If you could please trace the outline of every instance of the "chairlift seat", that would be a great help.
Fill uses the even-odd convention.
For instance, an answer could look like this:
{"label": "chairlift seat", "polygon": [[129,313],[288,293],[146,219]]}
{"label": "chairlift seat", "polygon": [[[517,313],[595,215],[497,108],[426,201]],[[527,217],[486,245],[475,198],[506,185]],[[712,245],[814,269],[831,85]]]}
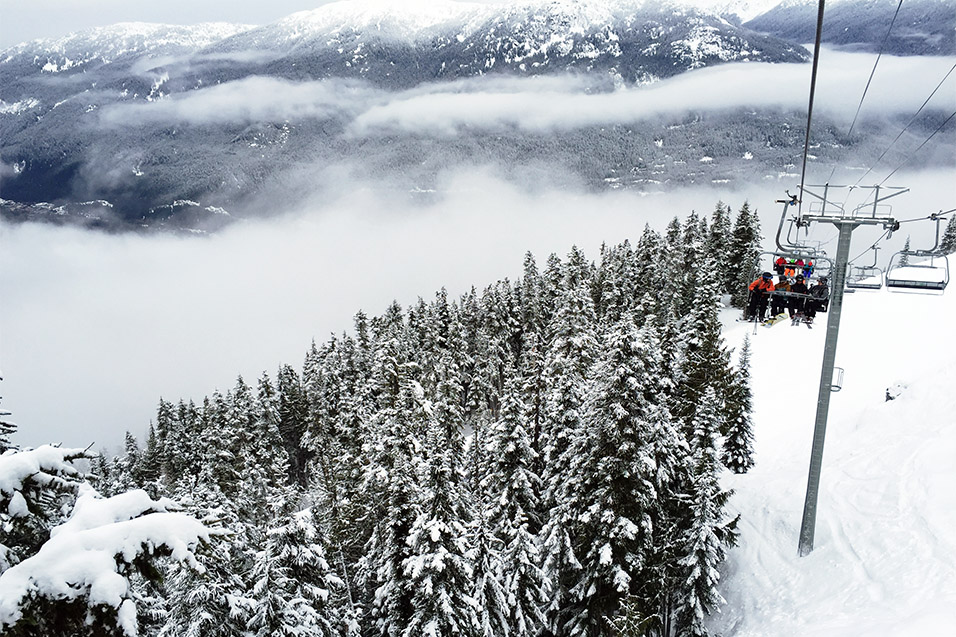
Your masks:
{"label": "chairlift seat", "polygon": [[[930,263],[908,263],[904,265],[899,264],[899,257],[904,253],[897,253],[892,260],[887,270],[885,283],[888,288],[905,289],[920,291],[944,291],[949,281],[949,266],[947,257],[940,255],[931,255],[932,260],[941,259],[942,264]],[[932,273],[936,276],[922,276],[927,273]],[[910,256],[927,256],[922,254]]]}
{"label": "chairlift seat", "polygon": [[853,281],[855,280],[847,280],[845,284],[847,288],[856,289],[861,289],[878,290],[882,288],[882,280],[874,277],[867,277],[869,278]]}
{"label": "chairlift seat", "polygon": [[929,290],[943,290],[946,288],[948,281],[924,281],[898,278],[890,278],[888,275],[886,282],[887,288],[903,288]]}

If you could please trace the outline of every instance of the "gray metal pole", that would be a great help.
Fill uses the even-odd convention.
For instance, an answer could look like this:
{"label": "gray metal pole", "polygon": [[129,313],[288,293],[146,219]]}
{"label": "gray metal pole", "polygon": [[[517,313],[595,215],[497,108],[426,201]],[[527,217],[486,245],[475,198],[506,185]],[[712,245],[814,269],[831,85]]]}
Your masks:
{"label": "gray metal pole", "polygon": [[810,463],[808,483],[799,540],[799,556],[806,556],[812,551],[815,530],[816,512],[825,436],[838,337],[852,232],[858,224],[848,220],[833,220],[839,229],[839,240],[831,283],[831,298],[829,306],[826,337]]}

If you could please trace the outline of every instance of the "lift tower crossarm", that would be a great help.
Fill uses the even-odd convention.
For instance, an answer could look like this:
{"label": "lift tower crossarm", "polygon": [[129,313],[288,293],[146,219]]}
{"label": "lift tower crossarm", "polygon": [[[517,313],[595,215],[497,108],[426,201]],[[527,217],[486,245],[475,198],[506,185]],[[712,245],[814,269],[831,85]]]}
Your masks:
{"label": "lift tower crossarm", "polygon": [[[802,192],[816,198],[823,202],[823,206],[820,213],[822,215],[826,215],[826,205],[830,203],[841,216],[844,212],[843,206],[828,200],[827,196],[830,188],[843,188],[847,186],[825,184],[823,185],[814,185],[802,188]],[[809,187],[818,188],[824,188],[824,193],[822,196],[808,190]],[[803,215],[805,220],[809,215]]]}

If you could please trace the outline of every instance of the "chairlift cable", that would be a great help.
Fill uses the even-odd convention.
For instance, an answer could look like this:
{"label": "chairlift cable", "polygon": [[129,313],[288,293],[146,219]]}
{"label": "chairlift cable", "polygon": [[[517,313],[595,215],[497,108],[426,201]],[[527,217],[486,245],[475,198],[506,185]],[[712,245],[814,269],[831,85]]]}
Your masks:
{"label": "chairlift cable", "polygon": [[912,222],[928,220],[932,220],[938,217],[943,217],[948,214],[956,212],[956,208],[945,211],[942,211],[935,213],[922,217],[904,220],[899,221],[898,223],[908,223]]}
{"label": "chairlift cable", "polygon": [[[901,224],[928,220],[936,218],[941,218],[951,213],[956,212],[956,208],[945,211],[942,211],[923,217],[897,221]],[[882,240],[888,236],[890,231],[887,230],[869,247],[857,256],[849,260],[849,264],[855,261],[871,250],[874,249]]]}
{"label": "chairlift cable", "polygon": [[813,107],[814,101],[816,80],[819,62],[825,4],[825,0],[819,0],[812,67],[806,130],[801,175],[799,195],[798,218],[802,216],[802,202],[804,190],[811,129]]}
{"label": "chairlift cable", "polygon": [[850,189],[851,190],[860,184],[863,180],[883,158],[914,122],[922,111],[956,68],[955,63],[944,76],[909,121],[903,128],[896,137],[876,160]]}
{"label": "chairlift cable", "polygon": [[889,230],[887,230],[870,246],[865,250],[857,256],[847,262],[852,263],[864,255],[868,252],[876,247],[878,243],[884,239],[889,233]]}
{"label": "chairlift cable", "polygon": [[[859,116],[861,109],[870,86],[884,49],[901,8],[903,0],[900,0],[886,33],[882,41],[875,61],[854,116],[847,134],[847,139],[851,135]],[[836,169],[836,162],[834,164],[827,182],[832,179]]]}
{"label": "chairlift cable", "polygon": [[956,111],[954,111],[946,120],[942,122],[932,134],[925,140],[896,168],[879,184],[881,186],[887,182],[897,171],[911,161],[922,148],[956,116]]}

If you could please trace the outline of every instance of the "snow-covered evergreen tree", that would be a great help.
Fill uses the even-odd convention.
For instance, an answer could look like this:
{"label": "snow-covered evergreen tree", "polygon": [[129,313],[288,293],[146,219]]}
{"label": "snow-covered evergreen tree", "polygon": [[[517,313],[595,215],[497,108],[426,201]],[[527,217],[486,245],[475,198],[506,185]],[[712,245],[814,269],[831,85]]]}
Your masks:
{"label": "snow-covered evergreen tree", "polygon": [[[74,488],[78,494],[67,521],[49,530],[49,536],[36,551],[0,573],[0,632],[11,637],[42,635],[121,635],[135,637],[139,634],[138,610],[130,579],[135,573],[152,581],[160,578],[156,560],[170,556],[194,569],[197,565],[193,551],[201,544],[210,540],[210,531],[196,520],[175,510],[176,504],[169,499],[153,500],[142,489],[104,498],[89,486],[76,480],[78,473],[71,463],[85,454],[82,450],[67,450],[46,446],[35,450],[11,453],[0,457],[0,483],[7,513],[18,517],[29,501],[40,499],[44,490],[53,490],[54,496]],[[0,558],[8,555],[0,545]]]}
{"label": "snow-covered evergreen tree", "polygon": [[724,294],[729,294],[733,291],[727,287],[733,277],[733,271],[734,267],[731,261],[731,208],[719,200],[711,217],[710,231],[704,243],[704,253],[714,258],[715,271],[711,274],[719,283],[719,293]]}
{"label": "snow-covered evergreen tree", "polygon": [[289,515],[281,514],[276,517],[266,534],[265,546],[257,553],[252,575],[251,609],[248,627],[255,637],[298,637],[302,635],[325,637],[340,635],[347,626],[331,612],[329,601],[331,588],[344,585],[334,573],[325,557],[325,548],[309,509]]}
{"label": "snow-covered evergreen tree", "polygon": [[[719,387],[721,400],[728,393],[731,374],[729,355],[723,343],[718,315],[719,300],[715,280],[703,279],[696,285],[693,306],[686,320],[683,332],[686,336],[680,356],[680,365],[676,379],[675,396],[672,405],[673,413],[689,428],[705,387]],[[710,257],[705,257],[703,267],[708,268],[714,264]]]}
{"label": "snow-covered evergreen tree", "polygon": [[167,596],[169,613],[159,637],[232,637],[244,634],[252,606],[252,601],[247,595],[247,586],[240,576],[251,564],[236,561],[236,553],[246,553],[236,540],[215,542],[196,555],[200,570],[175,565],[167,577]]}
{"label": "snow-covered evergreen tree", "polygon": [[420,635],[471,635],[478,625],[475,601],[471,594],[473,568],[469,559],[467,530],[455,513],[447,486],[441,483],[442,477],[433,476],[429,484],[422,512],[411,528],[408,541],[412,553],[403,563],[413,591],[412,612],[402,636],[409,637]]}
{"label": "snow-covered evergreen tree", "polygon": [[660,234],[651,229],[649,225],[645,225],[644,230],[637,244],[634,255],[635,262],[633,267],[634,289],[634,299],[641,299],[648,295],[652,295],[656,298],[663,293],[666,275],[663,240]]}
{"label": "snow-covered evergreen tree", "polygon": [[538,634],[544,624],[544,617],[541,611],[546,597],[546,581],[540,567],[540,557],[535,534],[542,525],[539,517],[541,480],[535,471],[537,456],[531,445],[531,440],[526,426],[528,409],[521,399],[520,379],[514,376],[507,385],[501,415],[493,428],[491,448],[492,468],[489,481],[490,520],[497,533],[498,542],[502,549],[500,553],[498,571],[501,589],[506,601],[504,616],[508,634],[518,637],[530,637]]}
{"label": "snow-covered evergreen tree", "polygon": [[739,356],[738,365],[733,379],[731,388],[726,398],[724,440],[721,458],[724,465],[737,474],[746,473],[754,464],[753,451],[752,396],[750,386],[750,343],[749,336],[745,336]]}
{"label": "snow-covered evergreen tree", "polygon": [[304,390],[298,374],[290,365],[282,365],[277,375],[276,388],[276,410],[278,418],[277,426],[288,460],[289,480],[304,488],[307,482],[307,466],[310,455],[303,445],[303,437],[306,431],[308,411]]}
{"label": "snow-covered evergreen tree", "polygon": [[161,447],[161,442],[152,423],[148,428],[145,447],[142,452],[137,468],[139,485],[156,498],[161,490],[160,480],[162,476]]}
{"label": "snow-covered evergreen tree", "polygon": [[402,634],[412,617],[414,590],[411,577],[404,566],[413,553],[408,541],[413,525],[420,517],[422,500],[420,482],[423,461],[421,439],[429,420],[420,385],[411,378],[412,365],[400,362],[401,350],[396,338],[392,338],[382,344],[376,355],[373,372],[379,408],[372,420],[364,454],[367,460],[364,479],[360,495],[366,503],[366,514],[374,525],[360,567],[365,586],[370,593],[369,624],[365,631],[384,637],[396,637]]}
{"label": "snow-covered evergreen tree", "polygon": [[[372,526],[360,494],[363,472],[362,439],[369,435],[368,424],[371,405],[365,356],[357,340],[345,336],[340,339],[335,337],[320,350],[314,343],[306,357],[302,378],[307,409],[307,427],[301,443],[310,459],[310,486],[308,494],[325,523],[329,557],[343,580],[343,586],[333,590],[332,604],[337,606],[341,616],[355,617],[361,602],[357,595],[356,565],[364,551]],[[365,315],[360,315],[358,332],[363,329]]]}
{"label": "snow-covered evergreen tree", "polygon": [[676,613],[676,626],[679,634],[700,637],[708,635],[704,622],[706,615],[714,611],[724,601],[717,589],[719,578],[719,566],[726,556],[726,546],[736,541],[736,519],[728,522],[723,519],[723,507],[730,494],[721,490],[718,481],[720,466],[718,458],[717,439],[720,427],[719,402],[713,387],[708,387],[703,393],[693,421],[693,437],[691,443],[694,460],[694,471],[690,495],[691,515],[690,524],[681,539],[681,554],[680,563],[683,581],[679,584]]}
{"label": "snow-covered evergreen tree", "polygon": [[949,219],[942,238],[940,242],[940,252],[944,255],[948,255],[956,253],[956,215],[952,215]]}
{"label": "snow-covered evergreen tree", "polygon": [[84,477],[74,464],[78,460],[95,458],[85,449],[67,449],[45,445],[35,449],[25,451],[9,449],[0,457],[0,573],[38,552],[40,548],[50,537],[50,529],[63,520],[63,509],[74,499]]}
{"label": "snow-covered evergreen tree", "polygon": [[628,311],[605,337],[606,352],[594,370],[594,387],[588,403],[586,428],[575,441],[571,473],[577,482],[568,496],[573,504],[576,524],[573,540],[582,568],[571,591],[567,634],[599,634],[606,629],[605,619],[616,614],[622,600],[638,587],[653,542],[653,511],[657,507],[656,474],[656,450],[652,443],[656,424],[667,418],[660,381],[660,353],[653,322],[640,331],[632,314]]}
{"label": "snow-covered evergreen tree", "polygon": [[545,428],[542,432],[545,466],[543,479],[545,483],[544,506],[550,516],[541,532],[545,573],[551,588],[551,599],[547,612],[549,628],[553,634],[562,635],[569,620],[567,612],[571,589],[575,584],[580,564],[574,550],[572,539],[575,511],[567,495],[575,490],[571,468],[574,458],[572,450],[584,427],[583,407],[589,391],[589,375],[597,350],[593,304],[590,294],[590,285],[580,252],[575,248],[570,256],[563,290],[550,329],[552,340],[547,354],[544,375],[547,391]]}
{"label": "snow-covered evergreen tree", "polygon": [[730,242],[729,261],[731,267],[726,284],[726,291],[731,294],[731,302],[736,307],[742,307],[746,304],[749,290],[748,286],[754,273],[759,268],[760,236],[759,219],[755,210],[751,211],[749,203],[745,202],[738,213]]}
{"label": "snow-covered evergreen tree", "polygon": [[407,542],[411,553],[404,561],[403,566],[413,591],[412,614],[402,633],[403,637],[426,635],[469,636],[478,628],[476,604],[472,595],[473,566],[469,558],[469,538],[466,524],[470,517],[462,490],[461,475],[461,460],[462,416],[458,404],[460,392],[457,388],[457,369],[450,357],[444,356],[439,371],[440,377],[438,403],[429,422],[426,450],[427,459],[427,476],[422,491],[421,511],[410,530]]}
{"label": "snow-covered evergreen tree", "polygon": [[911,248],[910,245],[910,237],[908,234],[904,243],[903,250],[900,256],[898,263],[898,267],[907,267],[910,263],[910,256],[909,252]]}

